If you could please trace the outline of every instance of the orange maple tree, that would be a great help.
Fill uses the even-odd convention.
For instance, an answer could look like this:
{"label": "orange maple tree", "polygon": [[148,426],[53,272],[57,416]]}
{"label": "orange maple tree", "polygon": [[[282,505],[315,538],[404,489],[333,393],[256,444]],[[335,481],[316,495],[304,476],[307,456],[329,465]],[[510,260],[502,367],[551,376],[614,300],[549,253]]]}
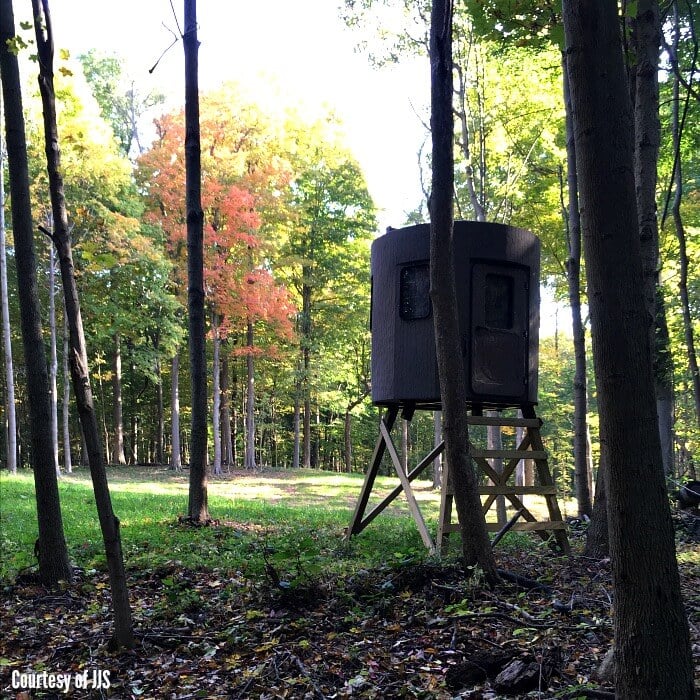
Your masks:
{"label": "orange maple tree", "polygon": [[[217,316],[220,336],[244,332],[249,325],[265,324],[277,339],[290,339],[294,332],[290,318],[295,310],[286,288],[275,280],[266,262],[266,247],[260,232],[262,222],[260,210],[269,210],[271,193],[288,179],[284,164],[272,155],[265,159],[265,144],[256,125],[237,124],[230,114],[227,120],[221,116],[222,102],[218,98],[209,103],[205,98],[202,103],[201,135],[203,159],[202,205],[205,212],[205,286],[210,309]],[[148,203],[148,217],[161,225],[166,234],[169,251],[175,261],[180,284],[185,280],[186,225],[184,199],[184,122],[182,111],[165,115],[156,121],[157,137],[151,149],[139,159],[138,177]],[[263,348],[247,345],[238,348],[237,354],[275,354],[277,347],[274,341]]]}

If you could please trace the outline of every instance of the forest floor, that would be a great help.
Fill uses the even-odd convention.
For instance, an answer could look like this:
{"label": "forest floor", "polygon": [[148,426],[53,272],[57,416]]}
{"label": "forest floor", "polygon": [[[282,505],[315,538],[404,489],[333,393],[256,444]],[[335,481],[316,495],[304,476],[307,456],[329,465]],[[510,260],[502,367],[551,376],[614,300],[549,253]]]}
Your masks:
{"label": "forest floor", "polygon": [[[612,641],[610,564],[581,557],[582,532],[571,532],[574,554],[565,558],[525,535],[509,534],[496,549],[500,568],[540,583],[529,589],[507,581],[491,590],[476,576],[468,581],[454,554],[438,560],[391,539],[388,550],[375,560],[344,544],[337,523],[322,525],[312,519],[319,506],[306,504],[290,524],[291,509],[274,523],[223,519],[211,527],[196,529],[174,522],[155,522],[163,537],[138,543],[144,558],[126,557],[138,645],[131,652],[111,653],[106,646],[111,633],[109,584],[103,566],[76,568],[74,583],[49,591],[37,583],[35,570],[27,569],[2,584],[0,628],[0,693],[3,698],[132,698],[185,700],[191,698],[591,698],[613,697],[611,686],[595,674]],[[700,563],[697,544],[687,540],[679,517],[679,563],[697,665],[700,673]],[[69,690],[28,690],[19,685],[69,680]],[[520,686],[508,685],[502,670],[518,661]],[[239,549],[252,565],[224,556]],[[317,546],[316,557],[307,557],[306,550]],[[201,559],[190,556],[193,550],[204,550]]]}

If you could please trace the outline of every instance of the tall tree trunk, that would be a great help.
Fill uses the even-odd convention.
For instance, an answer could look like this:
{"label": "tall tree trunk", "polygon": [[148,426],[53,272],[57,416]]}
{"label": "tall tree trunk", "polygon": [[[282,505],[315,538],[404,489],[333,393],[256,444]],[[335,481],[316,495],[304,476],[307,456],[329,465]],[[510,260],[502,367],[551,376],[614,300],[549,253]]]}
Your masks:
{"label": "tall tree trunk", "polygon": [[[442,454],[439,454],[433,462],[433,478],[432,483],[434,489],[440,489],[442,485],[443,468],[442,461]],[[433,411],[433,423],[434,447],[437,447],[442,441],[442,415],[441,411]]]}
{"label": "tall tree trunk", "polygon": [[[688,361],[688,369],[692,383],[696,420],[700,426],[700,369],[698,365],[688,287],[688,277],[689,263],[686,238],[681,209],[681,205],[683,194],[683,182],[681,153],[680,102],[679,78],[675,74],[673,80],[672,123],[673,142],[675,157],[673,177],[674,191],[671,209],[675,232],[679,246],[678,258],[679,262],[679,277],[678,286],[683,320],[684,336]],[[677,54],[678,33],[680,29],[676,29],[676,34],[674,38],[674,54]],[[675,25],[679,25],[677,4],[674,3]]]}
{"label": "tall tree trunk", "polygon": [[300,466],[301,428],[301,407],[300,403],[301,385],[298,381],[295,392],[295,398],[293,420],[293,449],[292,468],[297,470]]}
{"label": "tall tree trunk", "polygon": [[72,460],[70,440],[70,376],[69,359],[70,347],[68,321],[64,305],[63,344],[63,365],[62,369],[63,379],[63,392],[62,415],[64,462],[64,468],[67,473],[72,473]]}
{"label": "tall tree trunk", "polygon": [[233,456],[233,446],[231,424],[230,396],[229,358],[226,351],[221,359],[221,405],[222,427],[222,462],[227,465],[228,472],[234,463]]}
{"label": "tall tree trunk", "polygon": [[36,496],[39,538],[39,576],[44,585],[55,586],[62,580],[70,581],[73,575],[68,556],[63,527],[55,465],[50,442],[45,439],[46,426],[50,424],[49,382],[42,328],[31,207],[25,128],[17,57],[10,51],[9,44],[15,37],[12,0],[0,0],[0,75],[2,84],[15,252],[22,336],[26,369],[26,380],[29,408],[33,471]]}
{"label": "tall tree trunk", "polygon": [[123,465],[126,464],[124,449],[123,409],[122,386],[122,370],[121,341],[120,334],[117,332],[114,337],[114,350],[112,374],[113,404],[113,440],[112,459],[115,464]]}
{"label": "tall tree trunk", "polygon": [[164,418],[164,401],[162,375],[160,358],[156,358],[155,364],[156,380],[156,401],[157,417],[155,455],[155,462],[159,465],[164,464],[165,419]]}
{"label": "tall tree trunk", "polygon": [[344,416],[344,467],[346,473],[352,473],[352,450],[351,427],[351,409],[347,407]]}
{"label": "tall tree trunk", "polygon": [[590,476],[587,457],[587,387],[585,329],[582,318],[581,303],[581,226],[578,195],[578,180],[576,168],[576,150],[573,129],[571,100],[565,53],[563,62],[563,90],[566,112],[566,139],[568,206],[565,211],[566,230],[569,255],[566,264],[566,269],[569,303],[571,310],[575,367],[573,387],[574,419],[573,453],[574,457],[574,476],[578,513],[579,517],[592,517],[593,509],[589,486]]}
{"label": "tall tree trunk", "polygon": [[[516,466],[515,475],[515,486],[525,486],[525,466],[526,460],[521,459]],[[517,426],[515,430],[516,443],[519,447],[525,436],[525,428],[521,426]],[[521,410],[518,410],[517,417],[522,419],[523,415]],[[524,504],[524,494],[521,493],[518,497]]]}
{"label": "tall tree trunk", "polygon": [[57,385],[58,367],[57,344],[56,313],[55,295],[56,296],[55,256],[53,247],[50,243],[49,250],[49,318],[50,342],[50,362],[49,369],[51,416],[50,434],[56,473],[60,478],[58,427],[58,394]]}
{"label": "tall tree trunk", "polygon": [[634,91],[634,125],[635,141],[634,164],[639,232],[640,237],[649,338],[652,351],[657,412],[664,470],[668,476],[673,470],[673,410],[674,398],[673,365],[665,309],[659,276],[660,268],[660,254],[656,198],[657,172],[660,138],[658,69],[661,40],[661,25],[658,0],[638,0],[636,17],[632,21],[635,60],[634,85],[629,87]]}
{"label": "tall tree trunk", "polygon": [[603,559],[608,557],[610,553],[609,540],[608,535],[609,531],[608,527],[607,488],[606,482],[608,469],[607,465],[605,445],[601,445],[601,452],[595,485],[594,500],[590,525],[587,530],[584,552],[585,556],[595,559]]}
{"label": "tall tree trunk", "polygon": [[213,444],[214,449],[213,472],[216,476],[222,474],[221,425],[221,403],[220,380],[220,350],[221,342],[219,334],[219,319],[217,313],[213,311],[212,316],[212,334],[213,338],[212,389],[212,422]]}
{"label": "tall tree trunk", "polygon": [[[494,450],[503,450],[502,432],[500,426],[493,426],[489,425],[486,430],[487,434],[487,449]],[[497,522],[502,526],[506,524],[507,520],[507,516],[505,496],[501,495],[496,497],[496,504]],[[504,466],[502,458],[491,458],[491,465],[495,471],[499,474],[503,473]],[[487,411],[486,415],[492,417],[498,417],[498,411]]]}
{"label": "tall tree trunk", "polygon": [[[2,307],[2,322],[3,344],[5,367],[5,376],[7,391],[7,422],[6,467],[10,473],[15,474],[17,470],[17,431],[14,376],[13,365],[7,275],[5,208],[4,165],[4,136],[0,128],[0,296]],[[0,95],[0,114],[2,111],[2,95]]]}
{"label": "tall tree trunk", "polygon": [[472,165],[471,142],[468,121],[469,116],[468,109],[467,87],[465,73],[466,67],[457,65],[456,69],[458,80],[457,94],[460,105],[456,111],[460,125],[460,140],[459,144],[466,165],[465,172],[465,182],[469,196],[471,206],[475,221],[486,222],[486,213],[477,193],[474,178],[474,170]]}
{"label": "tall tree trunk", "polygon": [[246,357],[247,379],[246,406],[246,420],[245,459],[244,468],[248,470],[255,470],[257,467],[255,457],[255,394],[254,371],[254,360],[252,352],[254,339],[252,322],[248,321],[247,328],[247,344],[249,351]]}
{"label": "tall tree trunk", "polygon": [[409,436],[409,421],[402,418],[401,421],[401,462],[404,473],[408,473]]}
{"label": "tall tree trunk", "polygon": [[199,115],[197,9],[196,0],[185,0],[184,5],[185,103],[186,134],[185,139],[188,281],[189,342],[192,405],[191,411],[190,463],[188,517],[195,523],[209,522],[208,501],[207,448],[207,392],[204,294],[203,225],[204,215],[201,203],[201,156]]}
{"label": "tall tree trunk", "polygon": [[468,432],[465,377],[460,344],[456,300],[456,289],[453,254],[453,192],[454,186],[452,86],[452,4],[450,0],[434,0],[431,11],[430,42],[432,162],[432,188],[430,200],[430,275],[431,279],[430,294],[433,305],[436,348],[441,394],[446,455],[460,526],[465,567],[479,566],[489,580],[497,579],[495,560],[488,536],[479,498],[476,474],[468,454]]}
{"label": "tall tree trunk", "polygon": [[171,369],[171,448],[170,469],[176,471],[180,471],[182,467],[181,458],[180,427],[179,377],[179,353],[176,352],[172,358]]}
{"label": "tall tree trunk", "polygon": [[609,536],[615,601],[614,629],[616,670],[616,695],[621,698],[693,698],[693,670],[689,636],[674,548],[674,533],[666,494],[657,421],[637,215],[633,163],[632,117],[623,62],[616,0],[585,1],[565,0],[563,10],[574,125],[595,366],[599,406],[601,443],[606,451]]}
{"label": "tall tree trunk", "polygon": [[[302,331],[301,335],[302,349],[302,376],[303,402],[303,448],[302,452],[303,468],[311,468],[311,409],[310,386],[310,350],[312,326],[311,321],[311,295],[312,291],[310,285],[304,284],[302,288]],[[305,268],[302,276],[306,279],[311,273]]]}
{"label": "tall tree trunk", "polygon": [[57,130],[55,96],[53,81],[53,35],[48,0],[32,0],[39,67],[39,82],[44,114],[44,130],[54,229],[50,235],[56,247],[60,264],[65,306],[70,332],[70,366],[78,410],[86,440],[92,481],[108,566],[114,618],[114,628],[111,644],[113,648],[130,648],[134,646],[131,612],[122,552],[118,519],[113,512],[96,415],[93,402],[86,348],[72,256],[60,162],[60,153]]}

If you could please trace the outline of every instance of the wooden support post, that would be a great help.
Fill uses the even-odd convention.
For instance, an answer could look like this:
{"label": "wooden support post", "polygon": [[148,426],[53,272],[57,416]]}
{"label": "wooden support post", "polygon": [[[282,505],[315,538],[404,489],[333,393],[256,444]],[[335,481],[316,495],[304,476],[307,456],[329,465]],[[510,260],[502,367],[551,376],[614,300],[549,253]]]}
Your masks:
{"label": "wooden support post", "polygon": [[[362,520],[386,447],[384,437],[380,430],[380,435],[375,446],[373,454],[356,507],[346,534],[346,539],[348,539],[354,534],[358,534],[364,527]],[[399,405],[392,405],[387,410],[386,416],[382,416],[380,420],[380,425],[384,426],[390,431],[394,424],[399,410]]]}

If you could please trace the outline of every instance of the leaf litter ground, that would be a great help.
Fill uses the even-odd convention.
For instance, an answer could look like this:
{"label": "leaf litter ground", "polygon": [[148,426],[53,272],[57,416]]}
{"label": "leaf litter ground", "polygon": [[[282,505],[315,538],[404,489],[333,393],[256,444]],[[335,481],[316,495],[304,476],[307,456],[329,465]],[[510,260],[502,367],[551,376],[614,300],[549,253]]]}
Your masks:
{"label": "leaf litter ground", "polygon": [[[541,583],[530,589],[508,582],[491,591],[477,580],[466,581],[463,570],[455,561],[405,558],[339,575],[305,574],[301,564],[294,579],[286,581],[263,551],[266,573],[254,579],[220,568],[193,570],[174,560],[152,569],[130,569],[130,589],[138,636],[138,646],[131,652],[110,653],[105,646],[111,631],[109,588],[105,572],[77,570],[75,584],[58,591],[45,590],[27,573],[4,589],[0,627],[0,693],[6,698],[145,698],[183,700],[191,698],[592,698],[615,697],[595,673],[611,643],[611,590],[609,564],[580,556],[555,557],[546,547],[507,548],[498,554],[500,567]],[[13,671],[76,674],[109,671],[109,687],[64,692],[12,690]],[[694,557],[680,568],[696,658],[700,657],[700,574]],[[516,681],[508,681],[501,671],[516,664]],[[681,552],[697,545],[680,543]]]}

